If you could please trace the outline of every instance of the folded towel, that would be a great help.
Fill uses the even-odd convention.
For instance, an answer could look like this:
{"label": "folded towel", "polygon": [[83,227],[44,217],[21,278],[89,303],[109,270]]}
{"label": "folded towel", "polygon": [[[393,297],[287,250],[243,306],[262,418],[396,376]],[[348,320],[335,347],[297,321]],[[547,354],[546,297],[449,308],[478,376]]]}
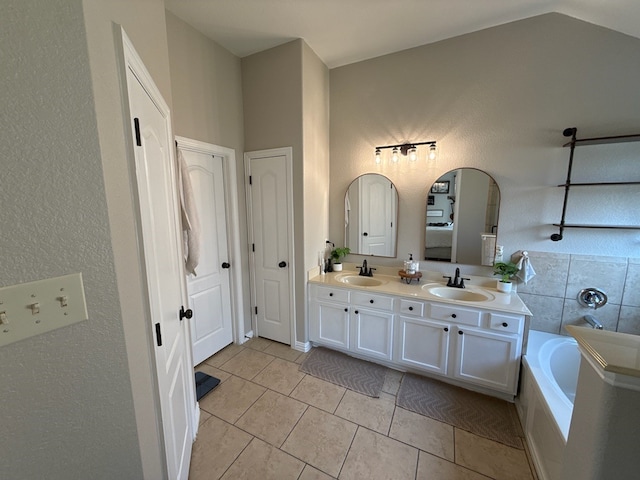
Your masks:
{"label": "folded towel", "polygon": [[199,218],[197,212],[195,199],[187,164],[181,151],[177,148],[178,173],[178,177],[183,234],[185,267],[187,272],[196,276],[196,268],[199,262],[200,254],[200,235],[201,235]]}
{"label": "folded towel", "polygon": [[531,264],[527,251],[518,251],[512,255],[512,259],[517,258],[517,262],[515,262],[519,270],[516,274],[516,277],[523,281],[526,285],[536,274],[536,273]]}

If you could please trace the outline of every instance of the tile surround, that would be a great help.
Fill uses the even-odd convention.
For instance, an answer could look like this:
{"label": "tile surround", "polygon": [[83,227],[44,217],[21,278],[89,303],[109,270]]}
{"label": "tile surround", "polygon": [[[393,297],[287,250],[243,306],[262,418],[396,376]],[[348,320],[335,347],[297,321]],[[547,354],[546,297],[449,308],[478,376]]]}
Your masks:
{"label": "tile surround", "polygon": [[[388,369],[383,394],[377,399],[367,397],[308,375],[299,380],[297,369],[300,359],[284,351],[280,344],[261,339],[243,348],[228,347],[196,368],[225,377],[220,385],[200,401],[201,414],[200,425],[191,460],[190,479],[292,479],[303,480],[360,479],[485,480],[493,478],[532,478],[524,453],[494,442],[478,438],[451,426],[397,407],[394,401],[403,373]],[[236,357],[247,359],[246,349],[263,354],[270,358],[259,357],[264,367],[249,381],[223,369],[245,373]],[[275,384],[297,384],[288,395],[275,390]],[[271,385],[261,385],[268,378],[279,379]],[[254,364],[256,357],[250,356],[249,364]],[[290,357],[293,361],[284,360],[282,356]],[[215,359],[219,354],[224,361]],[[211,365],[221,365],[219,370]]]}
{"label": "tile surround", "polygon": [[[565,325],[587,325],[582,317],[587,314],[593,314],[603,325],[606,330],[640,334],[640,258],[633,258],[564,254],[540,252],[528,252],[537,275],[526,285],[522,283],[518,284],[518,293],[533,315],[530,324],[531,329],[566,335]],[[579,290],[590,287],[599,288],[608,295],[608,304],[596,310],[581,306],[576,300]]]}

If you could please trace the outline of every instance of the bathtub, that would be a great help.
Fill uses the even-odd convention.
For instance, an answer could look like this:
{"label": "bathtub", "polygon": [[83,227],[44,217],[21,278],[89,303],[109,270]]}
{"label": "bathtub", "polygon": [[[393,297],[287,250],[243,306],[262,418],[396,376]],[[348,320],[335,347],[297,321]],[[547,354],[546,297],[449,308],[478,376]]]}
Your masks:
{"label": "bathtub", "polygon": [[534,464],[541,480],[560,480],[564,451],[568,437],[578,377],[580,354],[576,342],[573,338],[530,330],[528,338],[527,352],[523,359],[520,393],[516,400],[516,407],[522,424]]}

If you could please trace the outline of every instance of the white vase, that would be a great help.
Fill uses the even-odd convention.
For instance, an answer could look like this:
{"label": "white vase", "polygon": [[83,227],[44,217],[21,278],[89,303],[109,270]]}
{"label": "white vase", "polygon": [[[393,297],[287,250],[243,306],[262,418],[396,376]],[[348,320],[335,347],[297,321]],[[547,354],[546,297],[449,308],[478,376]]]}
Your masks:
{"label": "white vase", "polygon": [[339,272],[343,270],[343,265],[340,263],[334,263],[333,266],[333,271],[335,272]]}
{"label": "white vase", "polygon": [[510,293],[512,290],[512,282],[504,282],[498,279],[497,284],[497,290],[504,293]]}

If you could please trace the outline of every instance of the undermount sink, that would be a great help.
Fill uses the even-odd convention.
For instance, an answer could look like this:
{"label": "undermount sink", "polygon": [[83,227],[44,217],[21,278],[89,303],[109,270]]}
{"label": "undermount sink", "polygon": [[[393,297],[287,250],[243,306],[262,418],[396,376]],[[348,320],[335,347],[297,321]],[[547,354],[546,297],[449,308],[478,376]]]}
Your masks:
{"label": "undermount sink", "polygon": [[462,301],[477,302],[482,302],[492,300],[495,298],[492,294],[475,290],[461,289],[452,287],[448,287],[440,285],[432,285],[428,284],[421,287],[427,292],[439,298]]}
{"label": "undermount sink", "polygon": [[378,286],[387,282],[373,277],[360,276],[358,275],[349,274],[345,275],[336,276],[336,280],[337,280],[343,283],[355,286]]}

